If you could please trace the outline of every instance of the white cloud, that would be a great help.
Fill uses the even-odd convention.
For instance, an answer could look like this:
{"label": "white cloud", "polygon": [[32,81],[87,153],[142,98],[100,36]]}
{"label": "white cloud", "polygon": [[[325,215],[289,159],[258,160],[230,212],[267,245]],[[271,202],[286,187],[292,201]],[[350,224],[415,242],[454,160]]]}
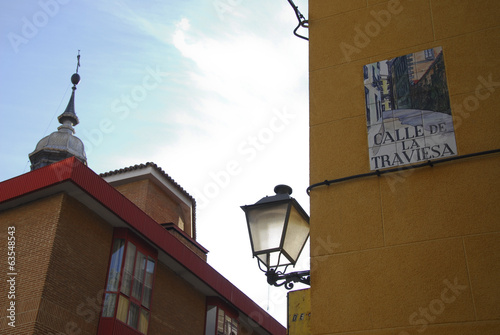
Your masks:
{"label": "white cloud", "polygon": [[[272,195],[275,184],[288,182],[295,189],[296,197],[308,211],[309,198],[305,195],[308,179],[308,116],[307,93],[307,42],[298,43],[291,33],[279,39],[271,40],[266,36],[259,36],[250,31],[221,36],[206,35],[198,31],[187,19],[183,19],[175,28],[173,43],[183,56],[196,64],[189,71],[190,82],[196,86],[199,96],[195,98],[197,115],[203,115],[202,123],[188,116],[178,117],[177,122],[188,125],[192,122],[204,134],[194,133],[193,126],[183,134],[182,145],[178,142],[161,148],[166,157],[183,157],[181,165],[172,164],[170,170],[175,178],[182,178],[187,190],[196,196],[198,204],[198,228],[200,242],[210,250],[209,262],[263,306],[270,305],[270,310],[282,323],[286,322],[286,293],[282,288],[267,301],[268,288],[264,274],[257,270],[256,260],[252,259],[244,215],[238,206],[255,202],[265,195]],[[284,108],[295,115],[280,131],[269,132],[271,119],[276,115],[274,111],[283,112]],[[245,155],[239,149],[244,145],[253,150],[254,155]],[[182,172],[183,166],[190,166],[189,175]],[[232,170],[228,167],[232,163],[237,163],[238,168]],[[259,141],[259,135],[265,135],[265,142]],[[256,144],[249,141],[256,138]]]}

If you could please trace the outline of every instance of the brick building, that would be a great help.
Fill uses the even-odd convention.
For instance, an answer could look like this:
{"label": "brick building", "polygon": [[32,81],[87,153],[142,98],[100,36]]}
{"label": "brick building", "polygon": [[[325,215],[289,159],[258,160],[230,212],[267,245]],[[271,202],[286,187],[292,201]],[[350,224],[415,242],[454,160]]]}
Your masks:
{"label": "brick building", "polygon": [[2,280],[0,303],[2,309],[0,327],[2,334],[41,334],[45,335],[96,334],[203,334],[207,335],[224,334],[286,334],[286,329],[209,265],[206,260],[207,250],[196,241],[195,199],[152,162],[110,172],[99,176],[86,166],[86,156],[81,141],[73,135],[75,126],[78,122],[74,108],[74,96],[79,77],[72,76],[73,92],[68,106],[59,119],[61,125],[58,130],[40,141],[31,155],[32,171],[0,183],[0,217],[1,255],[10,255],[8,268],[1,266],[10,281]]}

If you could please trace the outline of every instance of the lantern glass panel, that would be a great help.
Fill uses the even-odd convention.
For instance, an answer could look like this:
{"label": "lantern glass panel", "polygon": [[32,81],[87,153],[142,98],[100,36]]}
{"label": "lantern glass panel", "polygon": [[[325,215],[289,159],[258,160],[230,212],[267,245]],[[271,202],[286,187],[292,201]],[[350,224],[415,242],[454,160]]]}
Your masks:
{"label": "lantern glass panel", "polygon": [[288,203],[280,203],[280,204],[261,206],[256,206],[247,210],[247,219],[252,240],[254,255],[258,254],[266,250],[280,248],[280,244],[282,237],[288,206]]}
{"label": "lantern glass panel", "polygon": [[306,241],[309,236],[309,224],[306,217],[305,219],[299,212],[294,206],[291,207],[289,218],[284,242],[283,247],[284,252],[290,257],[293,264],[295,264]]}

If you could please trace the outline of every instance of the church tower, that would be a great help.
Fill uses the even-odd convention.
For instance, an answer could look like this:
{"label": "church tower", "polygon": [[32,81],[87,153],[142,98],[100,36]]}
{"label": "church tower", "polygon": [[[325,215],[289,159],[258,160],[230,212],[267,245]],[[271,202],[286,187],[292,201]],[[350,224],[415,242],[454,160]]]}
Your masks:
{"label": "church tower", "polygon": [[74,127],[80,122],[75,112],[75,105],[74,105],[76,86],[80,81],[80,76],[77,71],[80,65],[80,56],[78,53],[76,72],[71,77],[71,81],[73,85],[72,92],[69,102],[65,110],[57,119],[62,124],[58,128],[58,130],[43,138],[39,141],[34,151],[28,155],[31,162],[31,171],[74,156],[87,166],[87,161],[83,142],[77,137],[73,135],[75,132]]}

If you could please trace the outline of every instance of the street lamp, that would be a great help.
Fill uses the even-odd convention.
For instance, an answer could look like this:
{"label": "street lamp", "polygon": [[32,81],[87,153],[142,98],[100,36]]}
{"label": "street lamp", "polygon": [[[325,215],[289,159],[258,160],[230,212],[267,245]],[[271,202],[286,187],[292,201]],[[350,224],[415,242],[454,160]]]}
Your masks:
{"label": "street lamp", "polygon": [[309,217],[296,200],[290,196],[292,189],[286,185],[277,185],[274,190],[276,195],[263,198],[253,205],[241,206],[246,215],[247,224],[252,248],[253,256],[257,257],[259,268],[266,273],[268,284],[276,286],[284,285],[288,289],[293,288],[293,282],[299,282],[310,285],[310,271],[304,271],[285,274],[286,270],[289,265],[295,266],[298,258],[309,236]]}

